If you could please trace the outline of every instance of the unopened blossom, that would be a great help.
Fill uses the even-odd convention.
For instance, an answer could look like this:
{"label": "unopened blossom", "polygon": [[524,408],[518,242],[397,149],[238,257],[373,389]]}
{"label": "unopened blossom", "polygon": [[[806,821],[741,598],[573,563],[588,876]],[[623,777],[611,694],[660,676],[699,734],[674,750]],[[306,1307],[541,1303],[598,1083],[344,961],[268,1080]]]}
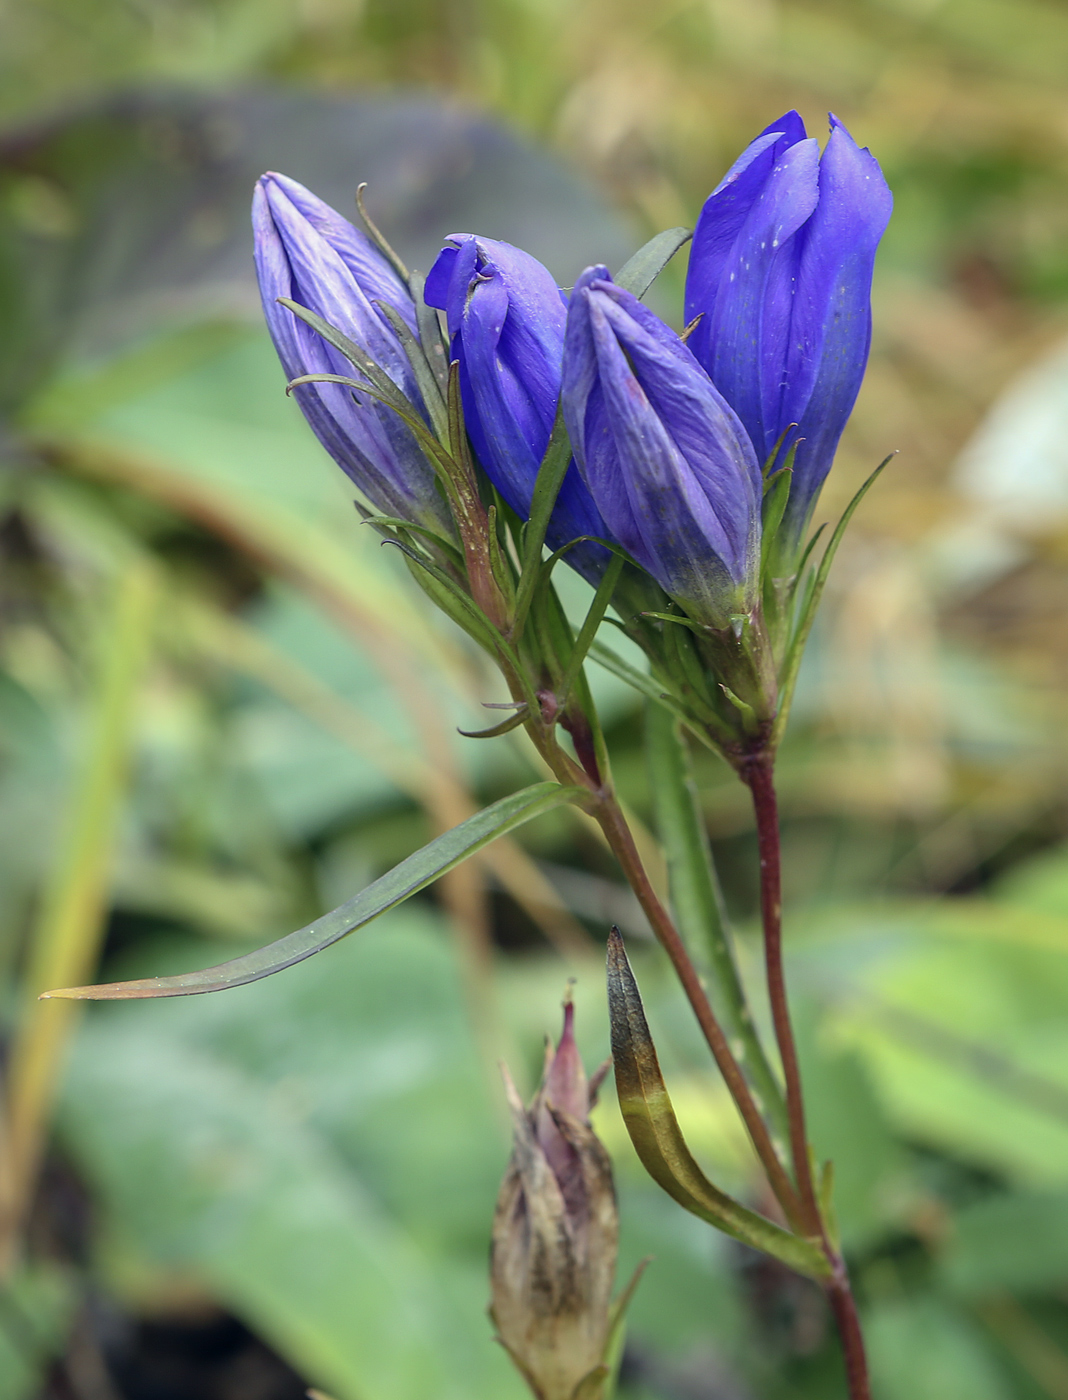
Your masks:
{"label": "unopened blossom", "polygon": [[493,1228],[491,1266],[491,1314],[500,1339],[538,1400],[597,1400],[608,1373],[605,1360],[611,1322],[611,1298],[618,1243],[618,1219],[610,1162],[589,1124],[590,1090],[573,1034],[573,1006],[567,1003],[561,1042],[548,1058],[543,1081],[529,1109],[524,1107],[506,1075],[514,1132],[513,1151],[497,1203]]}
{"label": "unopened blossom", "polygon": [[[391,305],[415,335],[417,329],[414,305],[408,288],[370,240],[357,228],[296,181],[271,172],[257,182],[253,204],[256,266],[267,324],[288,380],[307,374],[330,373],[359,378],[349,360],[277,300],[286,297],[316,313],[367,352],[422,414],[422,400],[400,338],[377,302]],[[374,507],[383,513],[440,530],[452,530],[433,471],[410,430],[390,408],[341,384],[316,383],[297,387],[293,392],[317,438]]]}
{"label": "unopened blossom", "polygon": [[762,465],[784,437],[783,454],[796,442],[791,491],[782,527],[786,555],[796,550],[854,404],[867,364],[871,334],[870,292],[876,250],[891,213],[892,198],[876,159],[858,145],[835,117],[822,155],[796,112],[790,112],[767,128],[741,155],[705,203],[694,233],[686,287],[686,322],[697,320],[688,344],[746,428]]}
{"label": "unopened blossom", "polygon": [[[566,317],[566,302],[548,270],[532,256],[506,243],[467,234],[452,234],[427,276],[426,301],[446,312],[453,358],[459,362],[461,390],[467,429],[479,461],[505,501],[522,519],[528,518],[537,473],[550,439],[559,400]],[[554,549],[581,536],[606,537],[606,525],[572,463],[565,477],[547,533],[547,543]],[[568,551],[567,560],[589,577],[601,573],[608,557],[605,549],[587,544]]]}
{"label": "unopened blossom", "polygon": [[613,283],[605,267],[593,267],[582,273],[571,295],[564,362],[562,400],[566,424],[583,478],[614,536],[693,618],[714,628],[728,628],[731,617],[755,607],[760,541],[761,474],[756,455],[740,421],[682,339],[629,292]]}

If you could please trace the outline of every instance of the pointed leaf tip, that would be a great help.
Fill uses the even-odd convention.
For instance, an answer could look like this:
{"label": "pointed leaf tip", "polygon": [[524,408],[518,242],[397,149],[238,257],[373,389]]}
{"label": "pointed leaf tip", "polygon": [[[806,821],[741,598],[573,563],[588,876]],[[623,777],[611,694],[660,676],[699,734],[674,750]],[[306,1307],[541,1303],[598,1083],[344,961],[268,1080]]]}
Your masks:
{"label": "pointed leaf tip", "polygon": [[487,807],[429,843],[333,912],[265,947],[215,967],[176,976],[151,978],[102,985],[49,990],[43,998],[105,1000],[138,999],[187,995],[217,991],[254,982],[314,955],[407,899],[496,839],[555,807],[584,798],[587,790],[546,781],[533,785]]}
{"label": "pointed leaf tip", "polygon": [[661,1071],[639,992],[619,931],[613,927],[607,944],[608,992],[615,1077],[621,1112],[638,1156],[653,1179],[683,1207],[743,1243],[774,1256],[798,1272],[814,1278],[828,1277],[831,1268],[817,1241],[797,1236],[750,1210],[713,1185],[702,1172],[685,1143]]}

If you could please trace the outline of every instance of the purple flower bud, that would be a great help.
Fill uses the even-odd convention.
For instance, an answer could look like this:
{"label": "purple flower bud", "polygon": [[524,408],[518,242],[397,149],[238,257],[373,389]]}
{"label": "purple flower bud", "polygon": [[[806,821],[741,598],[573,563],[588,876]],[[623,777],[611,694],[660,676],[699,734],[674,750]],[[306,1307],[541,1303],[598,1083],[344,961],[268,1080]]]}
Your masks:
{"label": "purple flower bud", "polygon": [[[311,309],[363,348],[422,413],[424,406],[399,338],[375,302],[389,303],[416,332],[415,309],[408,289],[366,236],[296,181],[270,172],[258,180],[252,205],[256,264],[266,321],[288,380],[310,373],[333,373],[360,378],[343,355],[276,300],[283,296]],[[388,408],[365,395],[357,402],[348,386],[321,383],[297,387],[294,394],[317,438],[367,498],[380,512],[451,533],[451,525],[431,468],[408,427]]]}
{"label": "purple flower bud", "polygon": [[760,538],[761,474],[753,448],[739,420],[682,340],[630,293],[613,283],[603,266],[584,271],[572,292],[564,359],[562,396],[565,420],[582,474],[613,535],[695,619],[718,629],[729,626],[730,617],[755,607]]}
{"label": "purple flower bud", "polygon": [[617,1254],[618,1220],[610,1163],[587,1119],[592,1097],[573,1036],[573,1007],[565,1006],[564,1031],[555,1053],[550,1053],[542,1083],[529,1110],[524,1108],[506,1073],[506,1083],[514,1124],[514,1147],[495,1211],[491,1262],[492,1317],[500,1339],[539,1400],[572,1400],[577,1394],[595,1399],[606,1376],[605,1354],[609,1338],[611,1294]]}
{"label": "purple flower bud", "polygon": [[686,287],[686,320],[701,317],[688,343],[745,426],[763,464],[783,434],[798,445],[784,527],[788,548],[793,550],[805,528],[859,390],[867,362],[871,332],[870,294],[875,252],[890,215],[893,200],[877,162],[832,115],[830,136],[822,156],[797,112],[790,112],[759,136],[738,159],[705,204],[695,230]]}
{"label": "purple flower bud", "polygon": [[[507,504],[525,520],[529,515],[535,480],[551,434],[558,404],[566,317],[566,302],[547,269],[530,255],[506,243],[455,233],[437,258],[426,280],[426,302],[446,312],[453,357],[459,361],[461,389],[467,429],[481,464]],[[581,535],[608,536],[606,526],[572,463],[565,477],[547,534],[547,543],[554,549]],[[605,549],[584,544],[564,557],[586,576],[598,577],[608,559]]]}

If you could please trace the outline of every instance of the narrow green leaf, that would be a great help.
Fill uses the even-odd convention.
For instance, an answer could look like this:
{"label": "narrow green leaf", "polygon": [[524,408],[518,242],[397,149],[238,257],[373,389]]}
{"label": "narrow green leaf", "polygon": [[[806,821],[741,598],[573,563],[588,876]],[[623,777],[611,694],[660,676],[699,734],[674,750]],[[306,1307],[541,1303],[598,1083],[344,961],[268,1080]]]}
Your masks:
{"label": "narrow green leaf", "polygon": [[384,314],[400,340],[412,370],[436,435],[443,443],[448,441],[448,419],[445,401],[440,384],[421,345],[397,310],[385,301],[375,301],[375,305]]}
{"label": "narrow green leaf", "polygon": [[528,719],[529,709],[524,705],[516,713],[503,720],[496,725],[481,731],[466,731],[459,728],[457,732],[464,737],[474,739],[485,739],[497,737],[508,733],[522,725]]}
{"label": "narrow green leaf", "polygon": [[367,187],[367,182],[361,182],[357,188],[355,200],[360,217],[372,241],[390,264],[404,283],[409,283],[410,278],[409,270],[368,213],[364,205],[363,192]]}
{"label": "narrow green leaf", "polygon": [[896,454],[891,452],[879,465],[857,491],[838,522],[819,564],[810,590],[806,598],[785,660],[780,688],[779,708],[772,737],[773,747],[778,745],[785,730],[803,654],[835,555],[847,528],[857,508],[871,487]]}
{"label": "narrow green leaf", "polygon": [[712,975],[712,997],[715,1010],[767,1123],[784,1166],[788,1161],[789,1128],[783,1095],[754,1025],[735,958],[732,935],[699,802],[690,756],[677,719],[661,705],[647,704],[645,722],[646,743],[657,831],[667,859],[671,903],[678,929],[693,952],[708,964]]}
{"label": "narrow green leaf", "polygon": [[653,701],[677,717],[700,742],[714,752],[718,752],[708,733],[699,725],[678,700],[667,692],[657,678],[632,666],[599,639],[594,639],[587,654],[603,668],[627,684],[638,693]]}
{"label": "narrow green leaf", "polygon": [[428,362],[438,384],[443,401],[447,390],[449,358],[446,340],[443,334],[438,311],[426,304],[424,293],[425,277],[420,272],[413,272],[409,281],[415,305],[420,340]]}
{"label": "narrow green leaf", "polygon": [[800,1273],[819,1279],[829,1277],[830,1266],[818,1242],[793,1234],[740,1204],[706,1179],[684,1141],[662,1075],[638,991],[618,930],[613,929],[608,942],[608,991],[615,1079],[621,1112],[638,1155],[649,1174],[680,1205],[737,1240],[769,1254]]}
{"label": "narrow green leaf", "polygon": [[426,555],[421,553],[401,539],[386,539],[383,544],[390,544],[399,549],[409,563],[418,569],[417,579],[423,586],[426,578],[432,579],[436,587],[433,591],[425,589],[434,602],[456,623],[493,656],[501,649],[503,641],[470,597],[441,569]]}
{"label": "narrow green leaf", "polygon": [[585,796],[585,789],[543,781],[495,803],[438,837],[333,912],[265,947],[215,967],[176,976],[56,990],[43,994],[47,997],[96,1000],[153,998],[197,994],[244,985],[283,970],[319,952],[404,901],[494,841],[539,815]]}
{"label": "narrow green leaf", "polygon": [[[383,370],[364,349],[316,313],[290,298],[278,298],[279,304],[285,306],[343,354],[352,364],[365,374],[379,392],[379,396],[392,407],[414,412],[406,397]],[[302,376],[300,382],[306,382],[312,377]]]}
{"label": "narrow green leaf", "polygon": [[528,521],[523,533],[522,571],[517,596],[513,635],[517,640],[521,635],[541,572],[541,556],[549,521],[572,456],[569,437],[563,422],[562,411],[558,408],[553,430],[535,482]]}
{"label": "narrow green leaf", "polygon": [[692,236],[692,230],[684,227],[676,227],[657,234],[633,255],[615,275],[614,281],[640,298],[644,296],[655,279],[671,259]]}
{"label": "narrow green leaf", "polygon": [[682,626],[692,631],[698,630],[697,625],[690,619],[683,615],[656,611],[644,611],[639,615],[644,618],[651,618]]}
{"label": "narrow green leaf", "polygon": [[368,524],[389,539],[394,538],[394,531],[402,535],[411,534],[435,544],[457,568],[463,569],[463,555],[455,544],[433,530],[398,517],[376,515],[361,512],[364,516],[364,523]]}
{"label": "narrow green leaf", "polygon": [[565,670],[560,689],[560,704],[565,704],[611,600],[625,561],[618,552],[612,558],[599,584],[575,642]]}

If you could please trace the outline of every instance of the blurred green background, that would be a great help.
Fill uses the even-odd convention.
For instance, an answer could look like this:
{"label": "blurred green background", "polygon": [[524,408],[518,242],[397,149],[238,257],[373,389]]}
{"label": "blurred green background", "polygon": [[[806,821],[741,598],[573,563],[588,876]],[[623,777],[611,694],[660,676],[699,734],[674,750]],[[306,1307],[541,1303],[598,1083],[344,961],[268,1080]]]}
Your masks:
{"label": "blurred green background", "polygon": [[[349,212],[356,183],[403,253],[425,269],[444,234],[466,228],[526,245],[565,283],[595,258],[617,265],[654,230],[692,219],[743,144],[790,105],[820,134],[830,108],[880,157],[897,199],[877,274],[872,367],[819,514],[833,515],[886,451],[900,450],[843,546],[782,761],[790,956],[817,1149],[836,1160],[839,1212],[864,1307],[879,1400],[1068,1400],[1068,9],[1028,0],[366,0],[0,0],[0,966],[9,1109],[0,1155],[0,1395],[6,1400],[290,1400],[315,1383],[340,1400],[510,1400],[521,1395],[484,1318],[486,1237],[508,1143],[494,1061],[503,1054],[529,1091],[568,976],[576,976],[580,1038],[591,1065],[608,1049],[598,950],[611,919],[630,939],[683,1127],[716,1180],[757,1199],[740,1129],[611,861],[572,816],[551,816],[367,932],[268,982],[214,997],[69,1011],[33,1001],[44,985],[201,966],[278,936],[340,902],[425,839],[536,772],[521,744],[458,740],[500,688],[357,522],[345,484],[288,402],[254,301],[246,204],[260,169],[282,168]],[[632,1311],[622,1389],[628,1400],[837,1400],[842,1379],[818,1295],[682,1214],[642,1176],[608,1094],[597,1123],[616,1160],[624,1223],[622,1272],[655,1255]],[[732,912],[748,940],[755,911],[754,852],[743,789],[700,759],[705,810]],[[652,824],[639,709],[608,675],[597,675],[621,788],[638,817]],[[656,293],[662,314],[679,319],[683,268],[670,267]]]}

